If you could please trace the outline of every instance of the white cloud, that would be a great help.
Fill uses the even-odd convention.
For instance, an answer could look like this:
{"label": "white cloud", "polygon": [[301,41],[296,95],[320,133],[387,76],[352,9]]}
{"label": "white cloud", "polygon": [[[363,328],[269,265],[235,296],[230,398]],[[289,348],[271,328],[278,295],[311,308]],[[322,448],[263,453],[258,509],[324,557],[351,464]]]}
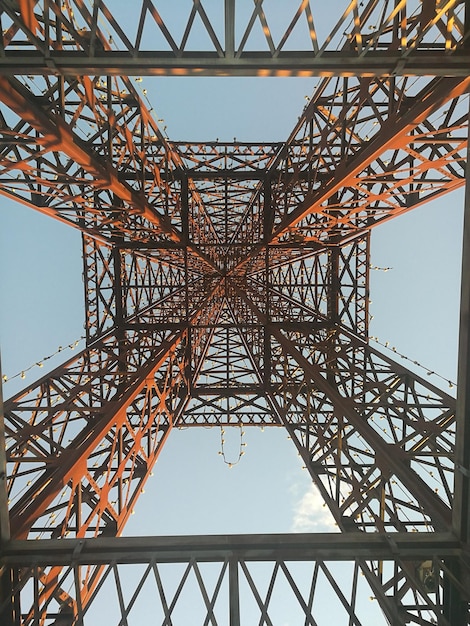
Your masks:
{"label": "white cloud", "polygon": [[324,502],[316,486],[312,484],[300,499],[294,509],[293,520],[291,528],[292,532],[338,532],[338,528],[334,524],[334,520],[328,509],[324,504]]}

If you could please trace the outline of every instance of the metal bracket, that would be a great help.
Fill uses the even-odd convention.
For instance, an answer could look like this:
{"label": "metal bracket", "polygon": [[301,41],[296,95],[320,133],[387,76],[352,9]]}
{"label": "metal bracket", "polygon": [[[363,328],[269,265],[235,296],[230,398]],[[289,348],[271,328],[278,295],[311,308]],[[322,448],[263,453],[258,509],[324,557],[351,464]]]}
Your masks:
{"label": "metal bracket", "polygon": [[72,555],[72,560],[71,558],[72,563],[74,563],[76,559],[81,552],[85,544],[85,540],[81,539],[83,540],[79,540],[77,544],[74,548]]}

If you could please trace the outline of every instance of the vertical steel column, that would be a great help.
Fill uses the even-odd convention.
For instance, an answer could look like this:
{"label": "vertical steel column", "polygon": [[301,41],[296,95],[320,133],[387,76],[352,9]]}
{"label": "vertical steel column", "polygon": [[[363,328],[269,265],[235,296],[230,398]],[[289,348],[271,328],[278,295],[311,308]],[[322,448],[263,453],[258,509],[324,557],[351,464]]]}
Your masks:
{"label": "vertical steel column", "polygon": [[[328,263],[328,281],[327,304],[327,316],[332,325],[336,325],[339,321],[339,293],[340,289],[339,268],[340,246],[340,237],[336,234],[332,234],[329,238]],[[336,205],[339,201],[338,194],[334,194],[328,201],[328,205]],[[339,212],[333,210],[332,214],[339,217]]]}
{"label": "vertical steel column", "polygon": [[229,626],[240,626],[240,598],[239,587],[238,564],[238,560],[235,558],[231,558],[229,562],[229,613],[230,617]]}
{"label": "vertical steel column", "polygon": [[[6,478],[6,456],[5,433],[3,406],[2,373],[0,361],[0,546],[5,544],[10,538],[10,532],[8,508],[8,502]],[[0,604],[2,604],[3,600],[12,594],[12,590],[14,586],[14,573],[12,568],[4,567],[0,569]],[[0,614],[0,623],[5,626],[14,626],[17,621],[15,617],[17,613],[17,607],[13,601],[6,611]]]}
{"label": "vertical steel column", "polygon": [[192,363],[191,355],[192,351],[193,332],[190,321],[189,271],[188,256],[188,247],[190,244],[190,219],[189,196],[189,185],[186,173],[181,179],[180,201],[181,207],[181,218],[182,222],[181,229],[184,246],[184,278],[185,282],[184,286],[185,292],[184,300],[185,314],[184,318],[188,323],[187,331],[186,356],[186,367],[185,376],[187,383],[187,392],[191,396],[193,386]]}
{"label": "vertical steel column", "polygon": [[[453,529],[461,541],[468,545],[470,538],[470,141],[467,147],[466,180],[464,214],[462,265],[459,344],[457,410],[456,455],[456,469],[453,514]],[[465,1],[465,31],[467,38],[464,46],[470,47],[470,0]]]}
{"label": "vertical steel column", "polygon": [[226,59],[233,59],[235,51],[235,0],[225,0],[225,51]]}
{"label": "vertical steel column", "polygon": [[0,544],[2,544],[10,539],[7,486],[6,477],[6,453],[5,430],[3,406],[2,371],[0,360]]}
{"label": "vertical steel column", "polygon": [[[114,275],[114,281],[113,288],[115,300],[115,321],[116,331],[115,333],[118,340],[123,341],[124,339],[124,318],[126,314],[124,307],[123,296],[124,292],[123,287],[123,281],[121,255],[121,249],[119,245],[123,242],[123,238],[121,234],[117,233],[113,236],[113,242],[112,259]],[[113,201],[119,206],[123,206],[119,198],[115,196]]]}
{"label": "vertical steel column", "polygon": [[[458,369],[458,385],[456,415],[455,481],[454,486],[453,517],[453,530],[464,546],[468,549],[470,538],[470,347],[470,181],[470,144],[467,144],[467,156],[465,176],[466,180],[465,194],[462,264],[460,316]],[[444,600],[444,609],[446,616],[453,626],[466,626],[469,618],[468,604],[470,600],[470,572],[467,564],[453,562],[448,564],[451,572],[468,592],[468,596],[464,597],[448,577],[446,581],[446,594]],[[464,47],[468,49],[470,45],[470,0],[465,0],[465,36]]]}
{"label": "vertical steel column", "polygon": [[339,291],[340,287],[339,274],[339,263],[340,249],[339,245],[332,244],[334,245],[329,249],[329,255],[328,268],[329,272],[328,281],[327,306],[327,314],[329,322],[333,325],[337,324],[339,321]]}
{"label": "vertical steel column", "polygon": [[[465,201],[464,217],[460,322],[458,369],[458,385],[456,419],[456,465],[453,510],[453,529],[462,544],[468,547],[470,539],[470,327],[470,168],[470,146],[467,150]],[[454,626],[467,625],[468,615],[467,603],[470,599],[470,591],[468,598],[462,598],[460,593],[450,582],[447,586],[446,609],[447,616]],[[463,587],[470,590],[470,576],[468,569],[455,563],[450,565],[451,572],[463,583]],[[470,2],[466,1],[466,8],[468,16],[466,22],[470,22]]]}
{"label": "vertical steel column", "polygon": [[5,609],[0,611],[0,623],[4,626],[20,626],[21,624],[19,600],[20,600],[20,594],[14,594],[13,591],[18,581],[16,572],[13,568],[7,567],[3,567],[0,576],[0,606],[6,599],[11,598],[11,601],[7,604]]}
{"label": "vertical steel column", "polygon": [[271,177],[267,176],[263,185],[264,198],[263,211],[263,238],[265,245],[265,274],[264,278],[265,282],[265,312],[267,324],[264,327],[263,368],[263,383],[265,391],[268,392],[271,384],[271,338],[269,324],[271,317],[271,287],[270,264],[270,249],[267,243],[270,237],[272,226],[272,181]]}

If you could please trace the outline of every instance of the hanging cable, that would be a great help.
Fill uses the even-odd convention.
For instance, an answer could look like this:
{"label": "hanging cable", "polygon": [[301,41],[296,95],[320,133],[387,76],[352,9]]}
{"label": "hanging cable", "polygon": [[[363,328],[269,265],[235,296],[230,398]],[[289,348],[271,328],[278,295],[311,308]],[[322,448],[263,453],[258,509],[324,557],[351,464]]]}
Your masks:
{"label": "hanging cable", "polygon": [[243,429],[242,425],[239,426],[240,437],[240,441],[238,457],[235,461],[228,461],[225,450],[225,429],[221,425],[220,432],[221,448],[218,453],[222,457],[225,464],[230,468],[234,467],[240,462],[241,458],[245,453],[244,449],[247,444],[243,440],[245,432]]}
{"label": "hanging cable", "polygon": [[419,367],[425,371],[428,376],[432,375],[437,377],[446,382],[451,389],[456,386],[456,383],[425,366],[420,363],[416,360],[414,360],[401,353],[397,350],[395,346],[390,346],[390,343],[387,341],[384,343],[377,338],[379,337],[371,336],[368,338],[373,341],[382,347],[392,352],[401,358]]}
{"label": "hanging cable", "polygon": [[41,368],[44,366],[44,362],[51,359],[60,353],[68,349],[74,350],[85,337],[83,336],[77,340],[65,346],[59,346],[57,350],[53,353],[47,356],[36,362],[12,376],[4,375],[2,377],[3,383],[6,383],[17,378],[26,379],[26,373],[36,367]]}

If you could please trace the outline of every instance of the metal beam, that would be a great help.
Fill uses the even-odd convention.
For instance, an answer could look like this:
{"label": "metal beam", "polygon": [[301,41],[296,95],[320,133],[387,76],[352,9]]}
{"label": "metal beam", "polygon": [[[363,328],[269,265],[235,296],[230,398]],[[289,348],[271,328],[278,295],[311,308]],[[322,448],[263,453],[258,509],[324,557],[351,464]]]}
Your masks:
{"label": "metal beam", "polygon": [[[441,531],[449,527],[452,517],[451,509],[429,486],[417,472],[412,470],[405,451],[396,446],[388,444],[371,426],[363,417],[357,409],[357,402],[353,396],[342,395],[339,387],[327,379],[319,364],[312,362],[302,352],[280,329],[270,326],[272,336],[282,348],[285,358],[289,357],[293,359],[302,370],[306,379],[311,381],[317,390],[324,394],[333,407],[335,415],[344,417],[356,433],[363,438],[374,452],[376,466],[386,475],[393,473],[400,479],[405,487],[416,499],[423,511],[430,516],[437,531]],[[266,321],[265,316],[247,294],[238,289],[238,293],[255,315],[261,320]],[[371,352],[377,352],[368,347]]]}
{"label": "metal beam", "polygon": [[354,402],[347,398],[342,397],[335,388],[320,375],[319,368],[314,364],[309,362],[292,343],[279,331],[273,329],[272,334],[287,353],[291,355],[317,387],[329,397],[336,411],[344,415],[357,432],[370,444],[375,453],[377,466],[383,468],[385,473],[388,469],[397,475],[422,505],[424,510],[430,515],[436,528],[440,529],[448,527],[451,517],[451,511],[418,474],[412,471],[404,455],[394,448],[393,449],[359,416],[354,407]]}
{"label": "metal beam", "polygon": [[[433,118],[440,106],[470,90],[468,30],[469,0],[416,1],[348,0],[333,30],[318,28],[309,0],[296,3],[284,22],[271,31],[268,3],[256,0],[244,18],[237,0],[219,2],[219,11],[205,12],[205,0],[189,1],[189,16],[180,10],[182,42],[158,12],[156,0],[135,0],[135,34],[100,0],[92,0],[90,10],[82,0],[14,0],[0,3],[0,97],[21,120],[15,128],[3,125],[4,192],[109,241],[102,255],[97,244],[88,271],[87,313],[93,314],[87,328],[90,347],[78,370],[28,390],[6,413],[14,484],[19,495],[12,508],[14,537],[48,532],[49,541],[10,540],[3,519],[6,505],[0,494],[4,578],[0,582],[0,604],[12,603],[0,619],[16,625],[21,619],[58,623],[73,606],[78,623],[107,575],[121,564],[143,563],[158,576],[156,563],[187,563],[197,576],[207,611],[206,623],[213,623],[217,592],[209,596],[196,563],[218,561],[229,574],[229,625],[240,624],[240,590],[250,585],[266,624],[271,607],[246,572],[246,561],[269,563],[286,577],[288,561],[314,561],[347,611],[350,624],[367,623],[356,618],[356,586],[361,569],[390,624],[428,623],[432,612],[442,626],[466,625],[470,518],[470,446],[468,396],[470,281],[470,229],[466,227],[464,254],[457,475],[453,492],[454,403],[436,391],[427,402],[416,390],[418,380],[377,354],[360,337],[367,337],[368,248],[352,246],[351,256],[343,251],[348,238],[463,183],[464,116],[446,115],[437,126]],[[286,425],[344,535],[304,535],[78,539],[93,534],[120,531],[172,425],[220,425],[234,416],[247,425]],[[287,142],[283,145],[169,144],[127,79],[120,81],[126,89],[113,87],[112,75],[162,75],[341,76],[342,80],[322,81]],[[351,593],[342,591],[325,565],[326,560],[354,562]],[[28,592],[24,612],[19,612],[15,567],[33,578],[34,609]],[[421,561],[433,561],[436,586],[444,587],[444,595],[428,590],[416,572]],[[432,491],[422,470],[434,466],[442,473],[443,497]],[[97,360],[93,349],[118,326],[116,342]],[[70,118],[87,122],[91,111],[92,138],[84,140]],[[307,624],[315,625],[311,607],[293,584]],[[44,93],[29,77],[7,80],[15,74],[48,76]],[[218,399],[237,397],[237,410],[214,409]],[[65,565],[75,578],[76,601],[71,596],[68,573],[59,581],[59,569]],[[404,76],[439,76],[412,88]],[[193,23],[203,36],[200,51],[195,52]],[[216,281],[220,289],[202,304],[198,292],[208,293]],[[389,150],[395,152],[391,164],[373,165]],[[387,429],[373,427],[374,415],[385,416]],[[303,20],[307,46],[295,44]],[[154,446],[149,454],[140,440],[143,433]],[[107,76],[106,87],[86,74]],[[398,494],[402,484],[410,494],[408,503]],[[54,395],[57,380],[71,385]],[[64,432],[78,431],[67,447]],[[433,524],[438,533],[401,531],[427,529]],[[120,610],[124,624],[132,603]],[[172,608],[164,607],[165,622],[170,623]],[[28,490],[31,467],[38,475]],[[102,190],[117,198],[108,204]],[[74,217],[67,220],[69,197]],[[381,561],[391,561],[388,574]],[[20,178],[8,178],[14,168]],[[71,531],[79,538],[63,539]]]}
{"label": "metal beam", "polygon": [[[179,17],[183,30],[178,29],[160,13],[157,0],[136,1],[133,6],[137,28],[132,30],[123,21],[123,15],[107,7],[103,0],[94,3],[91,11],[81,1],[67,0],[59,8],[47,0],[20,3],[3,3],[1,10],[4,31],[0,57],[0,68],[5,73],[86,75],[163,75],[328,76],[441,75],[466,76],[469,63],[468,51],[463,47],[462,5],[458,0],[449,0],[439,4],[429,2],[415,3],[403,1],[388,10],[381,8],[382,0],[360,3],[356,0],[344,3],[344,9],[333,27],[324,23],[319,9],[311,1],[293,2],[282,14],[276,13],[275,27],[270,9],[258,0],[250,8],[235,0],[226,0],[215,10],[207,11],[204,0],[195,1],[191,7],[181,8]],[[193,33],[198,27],[198,50],[193,48]],[[142,50],[151,40],[152,50]],[[74,42],[73,50],[66,44]]]}
{"label": "metal beam", "polygon": [[116,195],[121,201],[126,202],[133,212],[141,215],[154,225],[157,231],[166,234],[169,238],[177,243],[181,241],[181,235],[173,229],[165,216],[158,214],[143,195],[138,193],[127,184],[122,182],[118,173],[109,163],[100,162],[99,157],[85,148],[82,141],[76,136],[71,128],[60,115],[52,116],[47,115],[38,104],[38,100],[18,82],[0,75],[0,100],[10,108],[20,117],[36,129],[43,138],[42,143],[51,149],[63,152],[83,168],[97,183],[106,187]]}
{"label": "metal beam", "polygon": [[326,560],[343,561],[358,559],[385,560],[409,559],[413,560],[428,559],[433,556],[441,558],[459,556],[462,552],[460,542],[450,533],[395,533],[391,535],[375,533],[319,533],[220,535],[144,537],[101,537],[84,540],[78,539],[42,540],[10,540],[2,549],[1,564],[14,567],[34,563],[45,566],[66,565],[72,563],[79,565],[96,565],[110,563],[186,562],[190,560],[220,562],[231,558],[253,561],[271,561],[275,560],[298,561]]}
{"label": "metal beam", "polygon": [[[335,194],[343,188],[356,185],[355,177],[376,159],[382,155],[388,150],[396,150],[407,146],[410,142],[410,132],[446,103],[467,93],[470,88],[470,79],[467,72],[467,77],[462,80],[441,78],[431,82],[414,100],[413,105],[396,115],[391,114],[384,122],[379,133],[369,141],[364,142],[357,154],[348,159],[340,160],[330,180],[311,193],[275,227],[271,241],[277,241],[290,229],[311,213],[322,210],[322,205]],[[389,217],[395,217],[395,213],[391,212]],[[370,228],[375,224],[371,221]],[[274,168],[278,165],[275,161]]]}
{"label": "metal beam", "polygon": [[1,360],[0,362],[0,545],[9,540],[10,536],[10,529],[8,507],[7,482],[6,457],[5,434],[5,429],[3,403],[3,388],[2,379]]}
{"label": "metal beam", "polygon": [[[95,409],[96,417],[75,439],[73,444],[64,449],[58,458],[58,462],[52,463],[45,470],[38,483],[34,482],[11,508],[10,517],[15,537],[26,537],[33,524],[37,521],[64,486],[75,481],[80,481],[86,473],[86,461],[90,454],[106,436],[112,427],[119,427],[125,423],[128,408],[152,378],[168,357],[182,341],[185,335],[183,330],[174,333],[166,342],[162,342],[159,350],[149,362],[141,366],[139,374],[117,400],[108,402],[103,406]],[[14,397],[6,407],[6,412],[15,411]],[[131,513],[129,506],[123,513],[123,525]],[[165,389],[161,397],[165,400],[170,391]],[[23,437],[28,437],[28,427]],[[165,439],[171,429],[170,423]],[[78,532],[83,533],[81,528]]]}
{"label": "metal beam", "polygon": [[453,512],[453,528],[459,538],[466,544],[470,544],[470,147],[469,145],[467,164],[464,221],[462,271],[459,354],[458,372],[458,387],[456,417],[457,422],[456,443],[456,462],[455,489]]}
{"label": "metal beam", "polygon": [[[470,148],[467,154],[464,220],[460,317],[460,331],[459,342],[457,399],[456,414],[456,464],[452,522],[455,534],[466,548],[468,553],[470,542]],[[450,580],[446,590],[446,612],[452,624],[458,626],[467,624],[468,607],[466,602]],[[470,574],[467,568],[455,562],[452,567],[452,573],[460,580],[466,588],[470,588]]]}
{"label": "metal beam", "polygon": [[223,56],[208,52],[186,52],[181,56],[154,50],[150,51],[139,51],[136,55],[126,51],[97,51],[91,56],[84,51],[56,50],[47,50],[47,56],[38,51],[7,50],[0,60],[0,72],[4,75],[52,75],[75,76],[91,75],[150,76],[241,76],[276,77],[320,77],[343,76],[379,77],[392,75],[401,76],[444,76],[467,77],[470,64],[470,52],[458,50],[452,54],[446,54],[445,49],[416,51],[408,57],[401,52],[375,50],[359,57],[356,52],[326,51],[321,54],[304,51],[283,52],[276,56],[268,52],[246,52],[235,58],[228,47]]}

